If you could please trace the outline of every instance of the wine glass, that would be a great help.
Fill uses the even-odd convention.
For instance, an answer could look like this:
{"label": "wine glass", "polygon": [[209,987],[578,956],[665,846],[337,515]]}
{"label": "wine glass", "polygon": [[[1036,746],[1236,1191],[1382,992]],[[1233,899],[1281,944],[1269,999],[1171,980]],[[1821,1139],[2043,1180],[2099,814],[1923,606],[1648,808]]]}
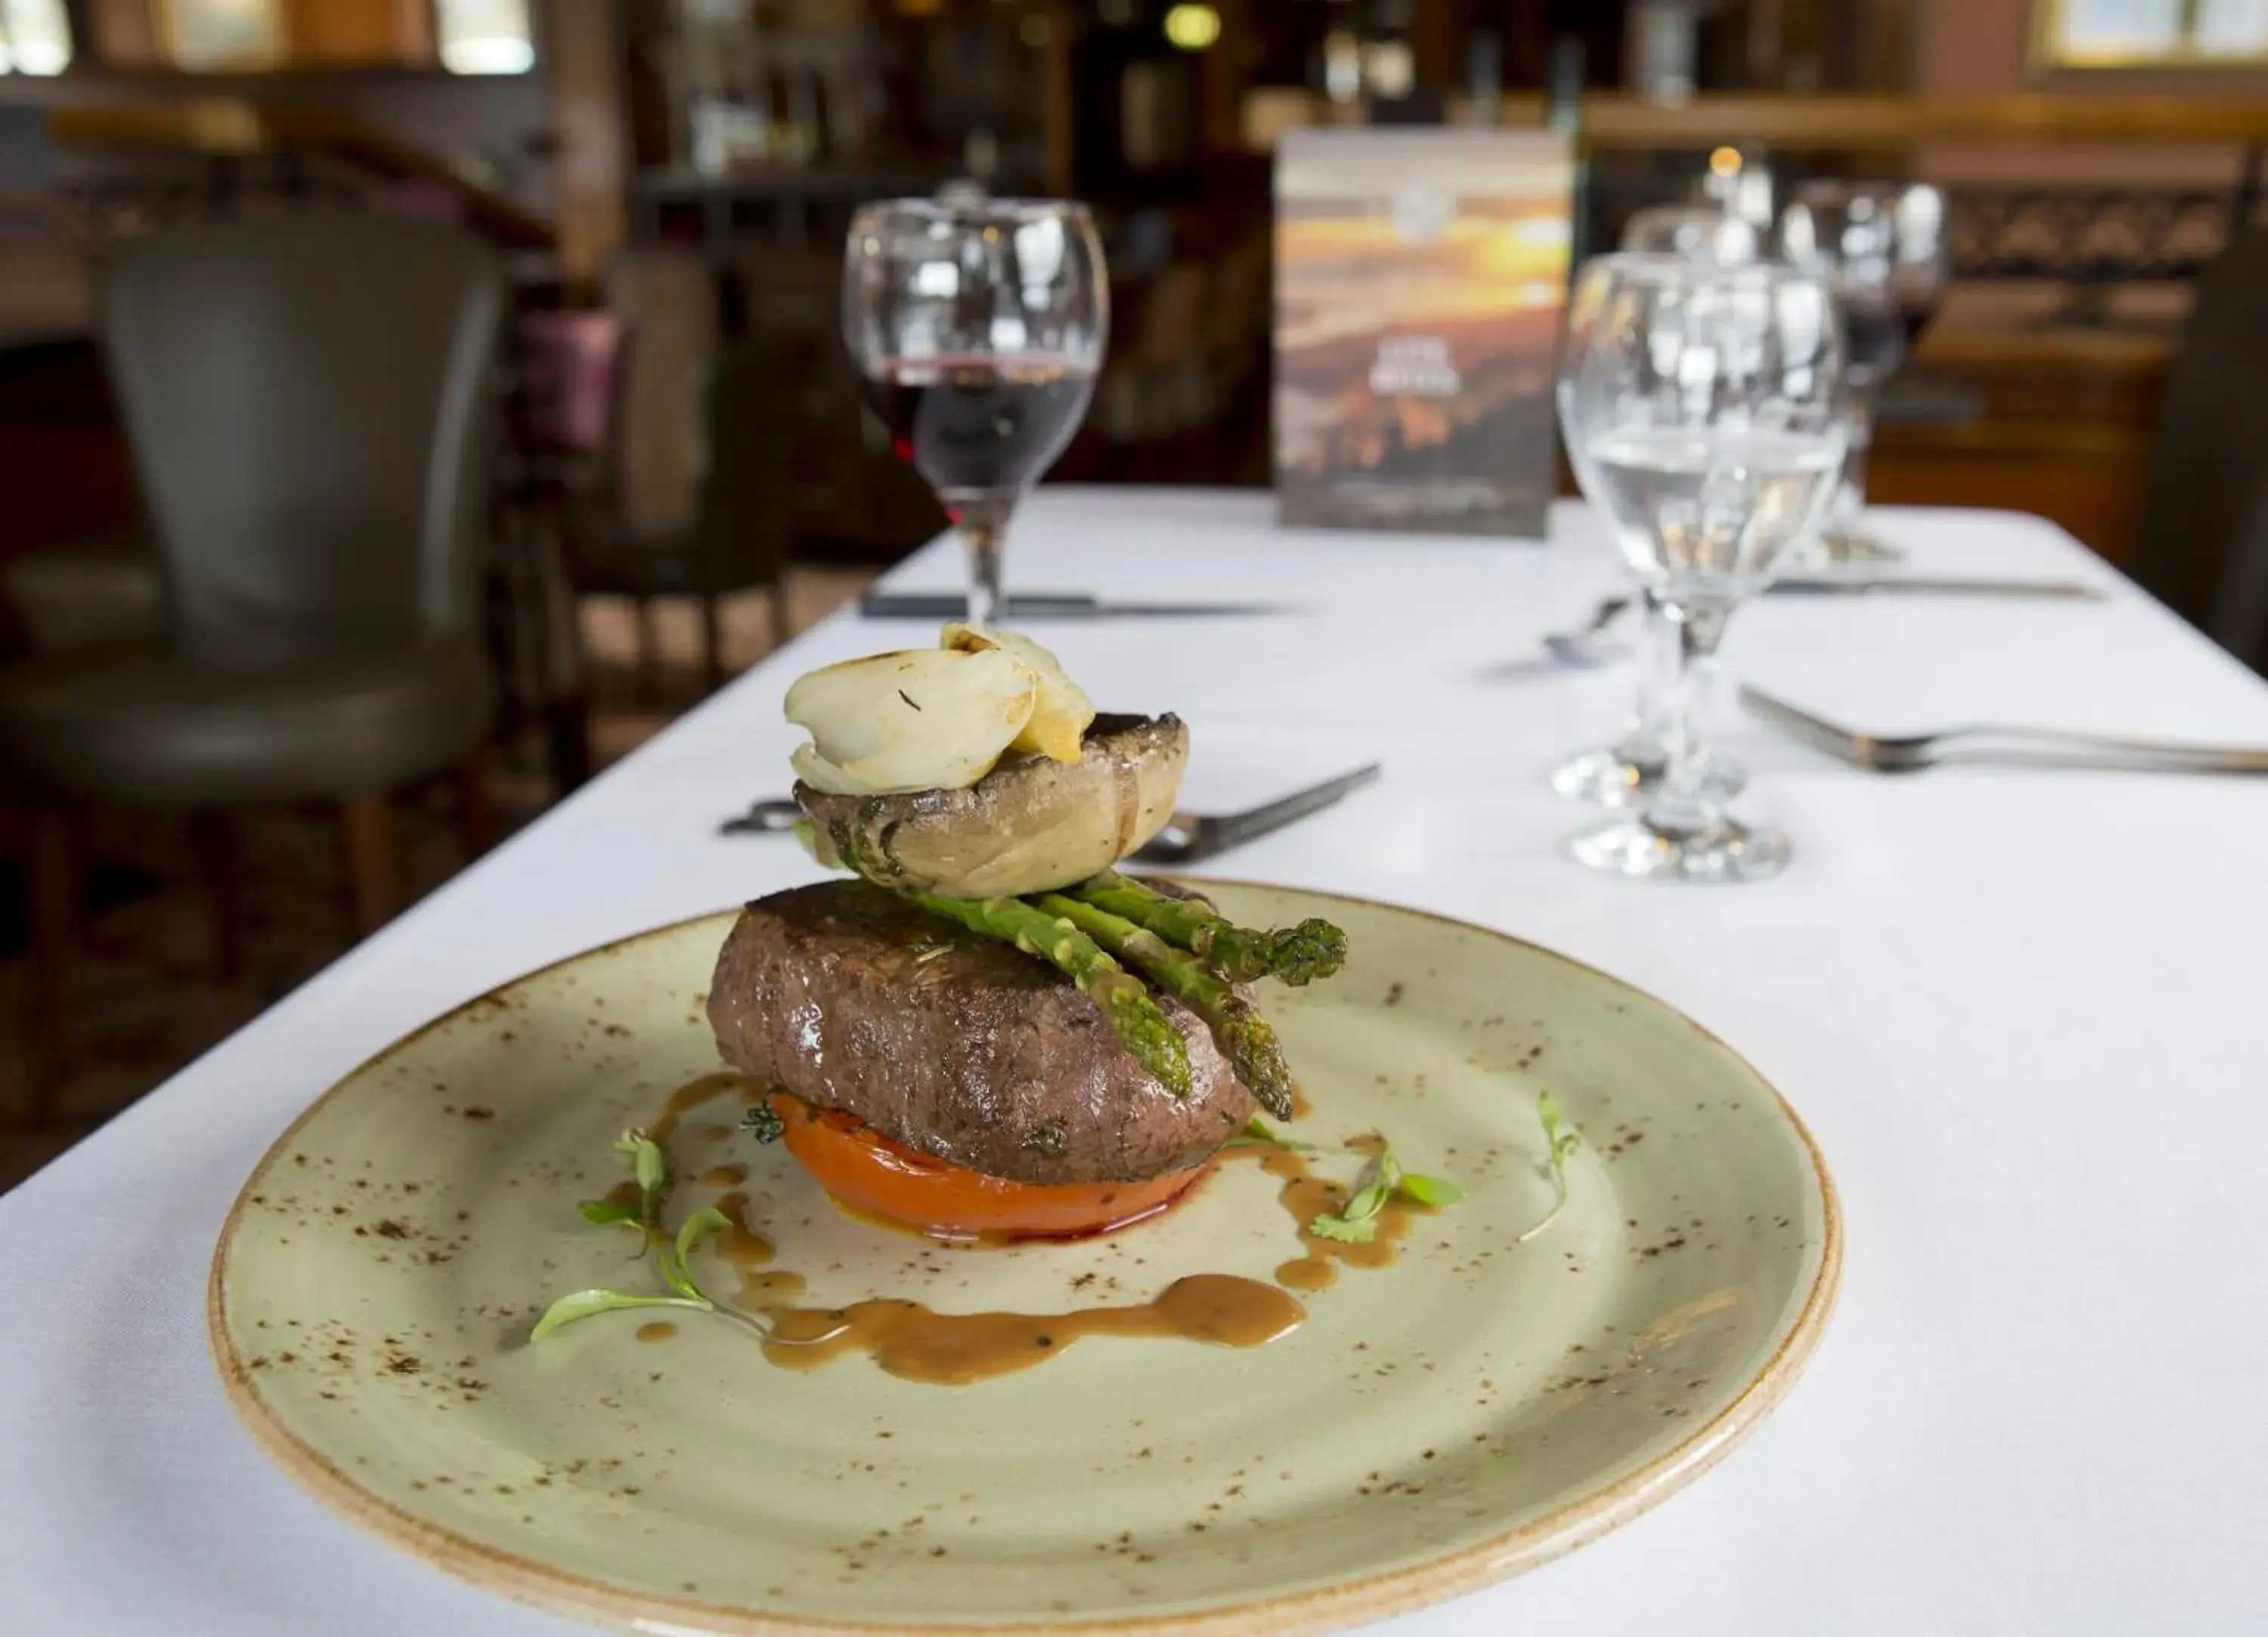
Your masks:
{"label": "wine glass", "polygon": [[1731,263],[1756,261],[1762,249],[1755,225],[1713,202],[1651,206],[1633,213],[1625,224],[1619,246],[1625,253],[1660,254]]}
{"label": "wine glass", "polygon": [[[1580,487],[1587,496],[1597,493],[1594,478],[1584,473],[1585,457],[1571,416],[1573,368],[1594,317],[1603,305],[1618,268],[1640,259],[1751,261],[1756,248],[1753,228],[1711,206],[1681,206],[1638,212],[1625,229],[1625,251],[1587,261],[1571,295],[1556,391],[1563,436]],[[1550,785],[1560,794],[1613,809],[1638,805],[1656,787],[1666,767],[1665,730],[1675,672],[1675,631],[1650,591],[1641,583],[1638,587],[1640,675],[1633,705],[1615,743],[1572,756],[1552,770]],[[1745,771],[1728,756],[1713,752],[1702,775],[1713,795],[1722,799],[1737,794],[1745,782]],[[1668,246],[1668,249],[1644,250],[1638,246]],[[1616,521],[1602,514],[1610,529]]]}
{"label": "wine glass", "polygon": [[1676,639],[1677,685],[1667,722],[1668,767],[1639,812],[1575,838],[1575,855],[1599,870],[1639,877],[1729,880],[1761,878],[1784,869],[1790,851],[1785,836],[1735,820],[1703,779],[1710,748],[1705,679],[1729,616],[1768,580],[1783,553],[1814,530],[1840,473],[1848,432],[1841,412],[1843,341],[1832,292],[1824,276],[1778,264],[1729,265],[1636,257],[1616,267],[1588,320],[1562,398],[1580,482],[1609,524],[1632,569],[1665,612]]}
{"label": "wine glass", "polygon": [[972,575],[971,622],[991,626],[1005,616],[1000,564],[1006,524],[1021,496],[1060,455],[1085,415],[1107,343],[1108,293],[1103,255],[1087,209],[1071,202],[993,199],[964,192],[948,198],[893,200],[860,208],[849,228],[842,317],[846,342],[894,447],[930,483],[967,544]]}
{"label": "wine glass", "polygon": [[1902,554],[1867,533],[1862,526],[1867,466],[1879,392],[1904,363],[1933,307],[1946,278],[1942,195],[1927,184],[1821,180],[1797,187],[1778,227],[1780,253],[1793,264],[1826,275],[1841,305],[1845,326],[1849,432],[1845,466],[1822,533],[1830,561],[1880,560]]}

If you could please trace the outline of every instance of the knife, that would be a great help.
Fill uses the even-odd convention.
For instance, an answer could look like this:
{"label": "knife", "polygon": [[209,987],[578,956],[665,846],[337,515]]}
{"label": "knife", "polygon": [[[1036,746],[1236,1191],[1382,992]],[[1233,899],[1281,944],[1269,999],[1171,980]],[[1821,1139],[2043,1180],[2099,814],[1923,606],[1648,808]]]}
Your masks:
{"label": "knife", "polygon": [[2101,600],[2108,595],[2102,588],[2079,581],[1952,576],[1793,576],[1773,580],[1765,589],[1768,595],[1834,596],[1910,595],[2054,599],[2058,600]]}
{"label": "knife", "polygon": [[[1084,620],[1115,618],[1249,617],[1297,613],[1292,605],[1268,603],[1154,603],[1104,601],[1089,593],[1031,593],[1009,596],[1005,618],[1028,620]],[[954,592],[893,591],[870,591],[860,598],[859,613],[863,619],[933,621],[966,619],[968,604],[965,595]]]}
{"label": "knife", "polygon": [[1182,863],[1196,862],[1252,841],[1331,806],[1349,794],[1379,780],[1382,765],[1375,761],[1250,810],[1229,815],[1205,816],[1175,812],[1154,838],[1130,856],[1143,863]]}

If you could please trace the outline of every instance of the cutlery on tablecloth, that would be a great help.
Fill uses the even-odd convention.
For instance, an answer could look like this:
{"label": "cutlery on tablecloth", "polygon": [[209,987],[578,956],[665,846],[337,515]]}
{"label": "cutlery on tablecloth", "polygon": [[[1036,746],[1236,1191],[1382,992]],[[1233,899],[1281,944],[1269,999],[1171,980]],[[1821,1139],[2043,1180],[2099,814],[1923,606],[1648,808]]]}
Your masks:
{"label": "cutlery on tablecloth", "polygon": [[2193,774],[2268,774],[2268,750],[2114,737],[2050,729],[1986,725],[1964,726],[1930,733],[1896,736],[1864,734],[1831,723],[1749,685],[1740,690],[1742,706],[1753,716],[1845,762],[1877,773],[1901,773],[1951,764]]}
{"label": "cutlery on tablecloth", "polygon": [[[2099,588],[2080,581],[1943,576],[1826,575],[1783,576],[1765,587],[1766,594],[1803,597],[1940,596],[2067,601],[2102,600],[2107,594]],[[1634,599],[1629,593],[1602,598],[1585,623],[1545,634],[1541,642],[1542,653],[1498,664],[1482,674],[1485,679],[1506,680],[1565,670],[1591,668],[1610,662],[1626,651],[1626,645],[1609,635]]]}
{"label": "cutlery on tablecloth", "polygon": [[[1255,602],[1149,602],[1107,600],[1087,593],[1027,593],[1007,597],[1005,618],[1026,620],[1089,620],[1117,618],[1252,617],[1293,613],[1301,611],[1291,604]],[[967,619],[968,599],[958,592],[892,591],[877,590],[863,594],[858,604],[860,617],[872,620],[948,620]]]}
{"label": "cutlery on tablecloth", "polygon": [[1909,595],[2060,600],[2102,600],[2108,594],[2097,585],[2075,580],[1947,576],[1881,575],[1790,575],[1772,581],[1765,589],[1766,595],[1795,596],[1845,596]]}
{"label": "cutlery on tablecloth", "polygon": [[[1185,863],[1211,856],[1260,838],[1329,807],[1380,776],[1382,764],[1374,762],[1239,813],[1205,816],[1177,811],[1152,840],[1130,855],[1134,861],[1156,863]],[[721,834],[776,833],[789,831],[803,815],[793,800],[777,798],[756,802],[742,814],[725,821],[718,828]]]}
{"label": "cutlery on tablecloth", "polygon": [[1495,664],[1482,673],[1484,680],[1506,680],[1568,670],[1593,668],[1605,664],[1625,651],[1624,644],[1610,637],[1611,629],[1635,599],[1630,595],[1616,595],[1602,599],[1587,620],[1577,627],[1547,633],[1542,639],[1538,653]]}
{"label": "cutlery on tablecloth", "polygon": [[1819,537],[1819,548],[1828,562],[1836,564],[1866,563],[1884,564],[1906,561],[1909,554],[1903,548],[1867,531],[1824,530]]}

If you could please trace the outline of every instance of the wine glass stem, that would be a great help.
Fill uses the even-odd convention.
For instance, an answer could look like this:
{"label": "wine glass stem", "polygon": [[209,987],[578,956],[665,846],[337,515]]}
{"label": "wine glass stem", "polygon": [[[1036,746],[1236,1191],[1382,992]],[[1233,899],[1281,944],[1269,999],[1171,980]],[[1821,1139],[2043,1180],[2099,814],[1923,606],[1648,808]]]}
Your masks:
{"label": "wine glass stem", "polygon": [[1657,768],[1664,760],[1668,723],[1676,690],[1679,641],[1675,625],[1651,589],[1639,589],[1639,686],[1633,711],[1615,752],[1624,762],[1644,768]]}
{"label": "wine glass stem", "polygon": [[952,511],[968,553],[971,575],[970,623],[989,628],[998,626],[1007,614],[1002,584],[1002,557],[1008,519],[1015,503],[1015,496],[986,495],[956,502]]}
{"label": "wine glass stem", "polygon": [[1847,415],[1848,436],[1841,481],[1834,503],[1835,522],[1846,530],[1856,531],[1860,524],[1866,503],[1867,469],[1874,419],[1874,407],[1872,393],[1853,393]]}
{"label": "wine glass stem", "polygon": [[1705,778],[1709,760],[1717,651],[1729,609],[1716,605],[1665,604],[1664,618],[1674,632],[1675,671],[1664,743],[1668,756],[1664,774],[1644,811],[1644,823],[1660,835],[1687,836],[1712,832],[1724,822],[1720,804],[1708,793]]}

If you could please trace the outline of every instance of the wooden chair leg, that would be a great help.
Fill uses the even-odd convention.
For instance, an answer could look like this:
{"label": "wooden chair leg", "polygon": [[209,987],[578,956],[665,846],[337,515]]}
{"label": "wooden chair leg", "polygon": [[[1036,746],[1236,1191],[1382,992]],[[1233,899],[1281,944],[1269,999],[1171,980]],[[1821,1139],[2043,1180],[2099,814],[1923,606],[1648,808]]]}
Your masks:
{"label": "wooden chair leg", "polygon": [[189,822],[190,842],[209,900],[216,975],[224,984],[241,981],[246,969],[242,857],[234,823],[228,814],[216,811],[192,814]]}
{"label": "wooden chair leg", "polygon": [[486,745],[475,748],[453,770],[454,804],[460,843],[468,861],[479,859],[494,845],[496,829],[494,811],[489,783],[490,758]]}
{"label": "wooden chair leg", "polygon": [[640,708],[650,705],[659,697],[659,642],[652,598],[643,596],[634,598],[636,653],[633,675],[633,702]]}
{"label": "wooden chair leg", "polygon": [[593,774],[590,734],[591,705],[587,695],[579,693],[555,699],[543,708],[550,767],[559,795],[563,797],[580,789]]}
{"label": "wooden chair leg", "polygon": [[784,568],[770,588],[769,595],[772,652],[783,648],[792,639],[794,633],[792,622],[787,572]]}
{"label": "wooden chair leg", "polygon": [[700,596],[702,658],[703,693],[712,693],[721,686],[725,679],[719,598],[715,593],[704,591]]}
{"label": "wooden chair leg", "polygon": [[367,937],[392,917],[398,905],[399,887],[388,797],[383,791],[349,797],[339,804],[340,832],[353,923],[357,936]]}
{"label": "wooden chair leg", "polygon": [[68,980],[79,939],[82,886],[69,814],[60,806],[35,804],[26,816],[26,864],[32,965],[27,1033],[33,1051],[29,1117],[35,1127],[48,1120],[66,1065]]}

